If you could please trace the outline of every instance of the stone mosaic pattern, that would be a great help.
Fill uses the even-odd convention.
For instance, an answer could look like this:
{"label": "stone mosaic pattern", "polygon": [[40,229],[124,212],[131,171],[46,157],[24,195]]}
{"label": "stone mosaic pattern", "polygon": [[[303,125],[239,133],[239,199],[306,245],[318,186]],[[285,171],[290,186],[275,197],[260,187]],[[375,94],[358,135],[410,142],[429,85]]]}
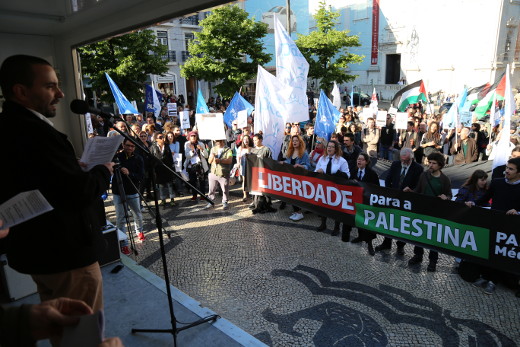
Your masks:
{"label": "stone mosaic pattern", "polygon": [[[169,277],[173,285],[265,343],[274,346],[517,346],[520,341],[520,300],[514,296],[514,291],[499,285],[494,295],[489,296],[465,282],[457,275],[454,258],[441,253],[435,274],[426,272],[427,256],[421,266],[409,268],[406,261],[412,256],[412,245],[406,245],[406,256],[397,256],[395,247],[372,257],[367,254],[366,245],[343,243],[339,237],[330,237],[333,221],[328,221],[329,230],[319,233],[315,231],[320,222],[317,216],[308,213],[299,223],[288,220],[293,211],[290,205],[283,211],[254,215],[241,200],[241,192],[236,185],[231,192],[230,209],[224,212],[218,196],[215,208],[204,210],[205,202],[195,203],[187,197],[176,198],[177,207],[160,208],[165,224],[165,244]],[[164,278],[155,219],[148,213],[144,213],[146,242],[135,245],[139,255],[133,258],[140,264]],[[106,203],[107,217],[115,222],[113,207],[109,198]],[[383,240],[380,235],[375,246]],[[354,228],[351,239],[357,234]]]}

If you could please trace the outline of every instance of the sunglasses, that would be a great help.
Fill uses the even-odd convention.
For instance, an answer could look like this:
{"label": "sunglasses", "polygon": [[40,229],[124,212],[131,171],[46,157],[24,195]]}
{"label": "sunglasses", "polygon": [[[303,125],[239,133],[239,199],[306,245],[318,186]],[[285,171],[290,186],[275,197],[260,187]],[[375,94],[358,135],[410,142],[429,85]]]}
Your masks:
{"label": "sunglasses", "polygon": [[164,139],[164,137],[162,136],[158,136],[157,139]]}
{"label": "sunglasses", "polygon": [[316,141],[316,144],[322,144],[322,142],[320,141]]}

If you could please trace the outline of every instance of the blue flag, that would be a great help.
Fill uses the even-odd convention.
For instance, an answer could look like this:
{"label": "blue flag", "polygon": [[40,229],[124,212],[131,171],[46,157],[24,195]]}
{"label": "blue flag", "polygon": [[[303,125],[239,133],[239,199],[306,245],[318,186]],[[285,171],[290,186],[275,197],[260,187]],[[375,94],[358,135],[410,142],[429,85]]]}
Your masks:
{"label": "blue flag", "polygon": [[[152,112],[157,118],[160,113],[161,109],[162,96],[162,93],[156,90],[151,86],[147,84],[145,86],[145,104],[146,112]],[[155,91],[155,96],[154,94]]]}
{"label": "blue flag", "polygon": [[198,89],[197,100],[196,113],[200,114],[209,113],[209,109],[205,101],[201,91],[200,88]]}
{"label": "blue flag", "polygon": [[350,97],[350,106],[354,107],[354,100],[353,102],[354,94],[354,87],[353,85],[351,90]]}
{"label": "blue flag", "polygon": [[330,136],[334,131],[337,122],[339,121],[340,113],[328,98],[325,94],[323,90],[320,90],[320,95],[315,123],[315,134],[319,137],[325,138],[327,141],[330,140]]}
{"label": "blue flag", "polygon": [[106,72],[105,74],[107,79],[113,95],[116,103],[118,106],[120,115],[121,114],[137,114],[139,113],[130,102],[119,89],[115,83]]}
{"label": "blue flag", "polygon": [[246,109],[248,117],[254,109],[254,108],[250,103],[237,92],[235,94],[230,103],[224,114],[224,121],[228,127],[232,128],[232,123],[238,116],[238,112]]}

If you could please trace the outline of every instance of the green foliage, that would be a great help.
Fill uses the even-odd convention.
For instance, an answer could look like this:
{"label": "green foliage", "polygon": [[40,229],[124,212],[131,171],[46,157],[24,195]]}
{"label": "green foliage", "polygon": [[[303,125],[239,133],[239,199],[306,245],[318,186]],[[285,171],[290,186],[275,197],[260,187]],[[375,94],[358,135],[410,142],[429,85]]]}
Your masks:
{"label": "green foliage", "polygon": [[167,47],[158,43],[155,33],[151,30],[145,30],[127,34],[84,46],[78,49],[80,55],[83,74],[90,78],[93,89],[97,91],[103,102],[115,102],[104,73],[108,73],[129,100],[142,100],[144,96],[144,84],[149,74],[162,74],[168,71],[167,62],[161,58],[167,53]]}
{"label": "green foliage", "polygon": [[215,82],[221,82],[214,87],[217,93],[226,98],[231,98],[247,80],[253,78],[257,71],[257,65],[262,65],[270,61],[270,54],[264,53],[261,39],[267,34],[268,25],[248,18],[248,13],[236,6],[225,6],[217,9],[200,23],[202,30],[195,34],[195,39],[190,43],[189,48],[190,57],[181,68],[181,75],[186,78],[193,77],[197,79]]}
{"label": "green foliage", "polygon": [[331,7],[327,7],[325,3],[321,2],[320,7],[316,14],[313,16],[316,22],[317,30],[309,33],[309,35],[299,35],[296,44],[309,63],[309,78],[320,79],[320,88],[327,92],[331,91],[334,82],[335,80],[338,84],[354,80],[357,76],[346,73],[346,69],[350,64],[362,62],[364,57],[347,52],[349,47],[356,47],[360,46],[358,35],[348,35],[349,31],[339,31],[334,28],[337,23],[337,18],[341,15],[337,12],[332,11]]}

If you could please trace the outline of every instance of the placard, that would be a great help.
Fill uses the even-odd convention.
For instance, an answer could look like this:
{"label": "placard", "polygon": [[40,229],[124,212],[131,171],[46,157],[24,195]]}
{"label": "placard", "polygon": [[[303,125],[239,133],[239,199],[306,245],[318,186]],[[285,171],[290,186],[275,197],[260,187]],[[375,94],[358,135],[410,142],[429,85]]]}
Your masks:
{"label": "placard", "polygon": [[388,113],[387,111],[377,111],[376,122],[376,126],[382,127],[386,126],[386,120]]}
{"label": "placard", "polygon": [[398,109],[392,106],[391,106],[388,111],[389,114],[396,115],[398,113]]}
{"label": "placard", "polygon": [[404,112],[397,112],[395,118],[395,128],[399,130],[404,129],[404,130],[407,129],[408,115],[408,113]]}
{"label": "placard", "polygon": [[242,128],[247,127],[247,110],[241,110],[243,111],[238,111],[237,116],[237,128],[242,129]]}
{"label": "placard", "polygon": [[182,153],[174,153],[173,156],[173,160],[175,172],[181,172],[183,163],[182,162]]}
{"label": "placard", "polygon": [[206,114],[195,114],[196,120],[199,137],[202,140],[219,140],[226,139],[223,120],[223,113],[208,113]]}
{"label": "placard", "polygon": [[180,120],[181,122],[181,129],[189,129],[190,127],[189,114],[189,110],[186,110],[182,112],[182,116]]}
{"label": "placard", "polygon": [[177,104],[175,103],[167,103],[168,114],[170,117],[179,115],[178,114],[177,109]]}

